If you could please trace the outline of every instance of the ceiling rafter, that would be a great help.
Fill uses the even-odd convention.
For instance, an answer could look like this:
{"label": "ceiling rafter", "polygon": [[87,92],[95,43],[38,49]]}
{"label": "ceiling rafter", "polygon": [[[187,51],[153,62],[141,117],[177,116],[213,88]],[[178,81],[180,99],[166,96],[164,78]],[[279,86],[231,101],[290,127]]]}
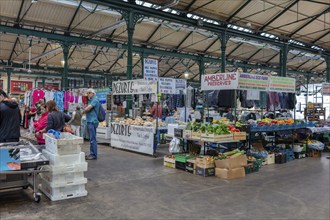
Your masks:
{"label": "ceiling rafter", "polygon": [[205,6],[210,4],[216,1],[214,0],[209,0],[211,1],[207,2],[200,6],[188,12],[192,12],[204,7]]}
{"label": "ceiling rafter", "polygon": [[330,34],[330,30],[328,31],[319,37],[313,40],[312,43],[315,44],[315,43],[323,38],[329,34]]}
{"label": "ceiling rafter", "polygon": [[246,0],[244,4],[239,7],[233,14],[229,16],[230,17],[226,19],[226,23],[227,22],[229,23],[231,20],[233,18],[241,11],[252,1],[250,0]]}
{"label": "ceiling rafter", "polygon": [[277,56],[281,53],[278,53],[274,55],[269,59],[265,62],[267,64]]}
{"label": "ceiling rafter", "polygon": [[216,43],[219,39],[218,38],[214,40],[203,52],[204,54]]}
{"label": "ceiling rafter", "polygon": [[109,73],[111,69],[115,66],[120,59],[122,59],[123,56],[126,51],[125,49],[117,58],[114,63],[110,66],[106,72]]}
{"label": "ceiling rafter", "polygon": [[183,10],[187,12],[188,12],[192,6],[194,4],[196,4],[194,3],[198,0],[193,0],[188,4],[190,5],[186,5],[188,6]]}
{"label": "ceiling rafter", "polygon": [[238,44],[233,50],[229,52],[226,56],[227,57],[231,56],[242,44],[243,46],[243,42],[242,42]]}
{"label": "ceiling rafter", "polygon": [[249,57],[245,60],[248,61],[261,51],[263,48],[261,48],[259,49],[255,52]]}
{"label": "ceiling rafter", "polygon": [[326,62],[324,61],[321,62],[309,70],[311,71],[322,65],[322,64]]}
{"label": "ceiling rafter", "polygon": [[291,32],[289,36],[290,38],[295,34],[310,24],[322,15],[328,12],[330,12],[330,7],[327,8],[327,9],[320,13],[311,17],[312,19],[307,22],[292,32]]}
{"label": "ceiling rafter", "polygon": [[70,31],[71,26],[73,23],[73,22],[75,19],[78,13],[78,11],[79,11],[82,4],[83,0],[80,0],[79,4],[76,9],[74,14],[71,19],[69,24],[66,30],[69,31]]}
{"label": "ceiling rafter", "polygon": [[[187,67],[187,69],[185,71],[185,72],[190,70],[197,62],[196,60],[195,62],[192,62],[194,63]],[[184,73],[182,73],[177,76],[176,77],[176,78],[180,78]]]}
{"label": "ceiling rafter", "polygon": [[193,31],[192,31],[188,33],[180,43],[176,46],[174,50],[178,50],[183,43],[193,34]]}
{"label": "ceiling rafter", "polygon": [[167,75],[173,68],[181,62],[182,62],[183,59],[181,59],[177,61],[174,65],[170,66],[170,68],[161,76],[163,77]]}
{"label": "ceiling rafter", "polygon": [[296,0],[293,2],[279,13],[274,17],[264,24],[259,30],[262,31],[268,26],[276,20],[286,12],[292,7],[300,1],[298,0]]}
{"label": "ceiling rafter", "polygon": [[88,65],[87,64],[86,70],[90,70],[89,69],[92,64],[96,59],[102,51],[104,47],[100,47],[102,48],[100,49],[99,50],[93,58]]}
{"label": "ceiling rafter", "polygon": [[146,41],[147,44],[151,39],[161,27],[162,26],[162,22],[161,24],[159,24],[148,38]]}

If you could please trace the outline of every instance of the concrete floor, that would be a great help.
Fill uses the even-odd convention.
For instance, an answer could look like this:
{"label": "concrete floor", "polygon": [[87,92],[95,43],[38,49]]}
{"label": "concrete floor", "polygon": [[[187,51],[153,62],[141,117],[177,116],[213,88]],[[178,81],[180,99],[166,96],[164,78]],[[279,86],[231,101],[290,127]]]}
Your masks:
{"label": "concrete floor", "polygon": [[[329,160],[325,158],[326,154],[320,159],[314,158],[307,158],[293,161],[285,164],[264,166],[258,173],[250,174],[241,179],[228,181],[213,177],[206,178],[194,175],[178,170],[162,167],[163,159],[128,152],[99,145],[99,159],[95,161],[90,161],[87,174],[88,182],[86,187],[88,191],[88,197],[52,202],[44,196],[39,204],[32,201],[31,190],[0,193],[0,219],[130,219],[281,219],[330,219],[329,206],[330,195],[329,176]],[[89,152],[87,143],[84,147],[84,151]]]}

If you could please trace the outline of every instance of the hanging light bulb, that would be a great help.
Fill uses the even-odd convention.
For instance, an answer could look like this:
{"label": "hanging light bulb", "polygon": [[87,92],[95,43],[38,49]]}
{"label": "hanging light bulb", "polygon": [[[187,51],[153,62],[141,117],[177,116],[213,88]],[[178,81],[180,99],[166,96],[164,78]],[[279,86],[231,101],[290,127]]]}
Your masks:
{"label": "hanging light bulb", "polygon": [[185,78],[188,78],[189,76],[189,72],[185,72],[184,75]]}
{"label": "hanging light bulb", "polygon": [[65,64],[65,62],[64,57],[63,59],[62,57],[61,64],[63,68]]}

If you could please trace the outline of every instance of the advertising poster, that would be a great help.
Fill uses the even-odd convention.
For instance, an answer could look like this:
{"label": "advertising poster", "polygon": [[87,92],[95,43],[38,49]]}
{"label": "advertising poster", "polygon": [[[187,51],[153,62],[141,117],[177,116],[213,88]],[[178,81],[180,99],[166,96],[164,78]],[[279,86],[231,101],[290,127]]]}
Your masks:
{"label": "advertising poster", "polygon": [[160,79],[159,77],[159,92],[165,94],[175,94],[175,79],[171,78],[165,78],[161,77]]}
{"label": "advertising poster", "polygon": [[111,123],[111,146],[132,151],[153,155],[154,151],[153,149],[154,139],[154,127],[133,126],[124,124]]}
{"label": "advertising poster", "polygon": [[154,81],[158,79],[158,60],[154,59],[149,59],[145,58],[144,61],[144,79],[147,80],[154,80]]}
{"label": "advertising poster", "polygon": [[186,89],[187,85],[187,81],[183,79],[175,79],[175,94],[180,94],[180,91],[182,91]]}
{"label": "advertising poster", "polygon": [[269,91],[272,92],[280,92],[295,93],[296,86],[296,82],[295,78],[285,77],[269,76]]}
{"label": "advertising poster", "polygon": [[330,95],[330,84],[328,83],[326,84],[322,84],[322,94],[325,95]]}
{"label": "advertising poster", "polygon": [[265,75],[261,75],[245,73],[240,73],[238,89],[243,90],[248,90],[267,91],[268,89],[268,83],[269,77]]}
{"label": "advertising poster", "polygon": [[120,95],[139,94],[144,94],[157,93],[157,81],[136,80],[127,80],[125,81],[117,81],[112,83],[112,91],[114,95]]}
{"label": "advertising poster", "polygon": [[10,85],[11,88],[10,89],[11,93],[26,93],[24,92],[33,88],[33,82],[25,81],[11,80]]}
{"label": "advertising poster", "polygon": [[238,73],[232,72],[231,73],[227,73],[211,74],[203,75],[202,78],[201,86],[201,90],[228,90],[237,89],[238,87],[238,81],[239,77]]}
{"label": "advertising poster", "polygon": [[[59,83],[45,83],[43,89],[50,90],[59,90]],[[38,88],[42,88],[42,82],[38,82],[37,86]]]}

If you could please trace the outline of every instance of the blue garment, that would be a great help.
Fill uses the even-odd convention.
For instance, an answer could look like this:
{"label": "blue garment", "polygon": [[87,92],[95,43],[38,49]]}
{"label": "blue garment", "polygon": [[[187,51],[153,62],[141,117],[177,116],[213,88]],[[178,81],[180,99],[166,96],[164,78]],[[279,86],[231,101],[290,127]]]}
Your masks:
{"label": "blue garment", "polygon": [[54,100],[56,104],[58,109],[63,112],[64,110],[64,93],[61,91],[56,91],[54,94]]}
{"label": "blue garment", "polygon": [[98,112],[99,112],[100,104],[98,99],[97,96],[95,96],[90,100],[88,100],[88,105],[94,106],[93,107],[90,112],[86,113],[86,121],[88,122],[95,123],[99,123],[97,116]]}
{"label": "blue garment", "polygon": [[96,130],[98,126],[98,123],[87,122],[88,130],[89,134],[90,148],[90,156],[96,158],[97,158],[97,149],[96,134]]}

